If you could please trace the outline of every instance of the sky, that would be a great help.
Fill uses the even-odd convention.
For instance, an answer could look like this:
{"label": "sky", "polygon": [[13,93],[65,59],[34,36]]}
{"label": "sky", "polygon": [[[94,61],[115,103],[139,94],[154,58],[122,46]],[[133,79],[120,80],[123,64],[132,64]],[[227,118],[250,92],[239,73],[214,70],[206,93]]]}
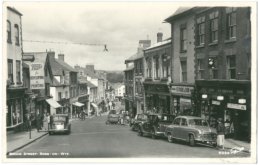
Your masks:
{"label": "sky", "polygon": [[[14,7],[23,14],[22,19],[22,26],[23,48],[24,52],[43,52],[47,50],[55,51],[56,55],[60,53],[65,54],[65,61],[72,66],[77,65],[84,66],[87,64],[95,64],[95,69],[102,70],[125,70],[124,60],[136,53],[139,40],[141,40],[149,38],[153,44],[157,42],[157,32],[163,32],[163,39],[170,38],[170,23],[163,23],[166,18],[173,14],[178,7],[172,2],[84,2],[17,2],[9,2],[8,6]],[[62,43],[48,43],[28,42],[28,40],[59,42]],[[98,44],[96,45],[80,45],[71,43],[75,43]],[[108,52],[105,53],[103,44],[107,45]],[[68,43],[63,45],[63,42]]]}

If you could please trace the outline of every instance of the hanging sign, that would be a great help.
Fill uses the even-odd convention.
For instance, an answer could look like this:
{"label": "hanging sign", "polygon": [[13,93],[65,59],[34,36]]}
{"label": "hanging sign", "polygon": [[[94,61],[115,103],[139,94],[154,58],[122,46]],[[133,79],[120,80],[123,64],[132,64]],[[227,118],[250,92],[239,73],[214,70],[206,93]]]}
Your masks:
{"label": "hanging sign", "polygon": [[30,66],[30,88],[33,89],[43,89],[45,88],[44,73],[44,67],[43,63],[31,63]]}
{"label": "hanging sign", "polygon": [[227,107],[233,109],[246,110],[246,105],[237,104],[231,103],[227,103]]}
{"label": "hanging sign", "polygon": [[220,102],[215,100],[212,100],[212,104],[215,105],[220,105]]}
{"label": "hanging sign", "polygon": [[175,86],[173,85],[171,89],[171,93],[177,95],[184,94],[185,95],[189,95],[190,96],[192,91],[194,88],[190,86]]}

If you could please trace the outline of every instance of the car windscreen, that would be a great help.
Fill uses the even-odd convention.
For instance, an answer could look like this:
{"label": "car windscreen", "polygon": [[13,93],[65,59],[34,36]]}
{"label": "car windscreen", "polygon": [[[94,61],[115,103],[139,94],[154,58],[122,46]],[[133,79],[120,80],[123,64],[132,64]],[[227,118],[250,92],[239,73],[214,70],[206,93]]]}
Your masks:
{"label": "car windscreen", "polygon": [[53,121],[64,121],[65,123],[66,119],[66,116],[54,116],[53,119]]}
{"label": "car windscreen", "polygon": [[108,113],[111,114],[116,114],[116,110],[112,110]]}
{"label": "car windscreen", "polygon": [[136,119],[141,120],[147,120],[147,115],[142,114],[138,115],[138,118]]}
{"label": "car windscreen", "polygon": [[188,121],[189,125],[205,126],[208,126],[208,124],[205,120],[201,119],[189,119],[189,123]]}

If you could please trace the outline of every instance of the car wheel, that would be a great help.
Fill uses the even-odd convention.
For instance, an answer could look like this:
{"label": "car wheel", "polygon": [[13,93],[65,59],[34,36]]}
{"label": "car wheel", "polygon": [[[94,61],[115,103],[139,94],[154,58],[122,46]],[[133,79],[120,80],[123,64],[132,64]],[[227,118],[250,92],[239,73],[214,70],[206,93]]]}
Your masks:
{"label": "car wheel", "polygon": [[167,139],[169,143],[173,143],[173,138],[172,133],[168,133],[167,135]]}
{"label": "car wheel", "polygon": [[139,127],[138,132],[139,137],[140,136],[143,136],[143,133]]}
{"label": "car wheel", "polygon": [[191,135],[193,134],[189,135],[189,145],[191,146],[195,146],[195,140],[193,135]]}
{"label": "car wheel", "polygon": [[134,125],[131,125],[131,130],[134,131],[135,131]]}
{"label": "car wheel", "polygon": [[217,143],[216,143],[211,146],[216,147],[217,147]]}
{"label": "car wheel", "polygon": [[152,139],[156,139],[156,134],[154,129],[153,131],[152,129],[151,134]]}
{"label": "car wheel", "polygon": [[53,135],[53,132],[49,132],[49,135]]}

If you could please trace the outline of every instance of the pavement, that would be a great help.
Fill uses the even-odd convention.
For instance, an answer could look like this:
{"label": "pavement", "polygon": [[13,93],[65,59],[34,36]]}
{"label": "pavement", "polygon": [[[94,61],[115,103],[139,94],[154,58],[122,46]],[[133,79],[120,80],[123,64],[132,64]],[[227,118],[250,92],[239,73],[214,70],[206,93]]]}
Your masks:
{"label": "pavement", "polygon": [[8,132],[7,135],[7,154],[11,153],[9,152],[14,152],[36,141],[48,134],[48,132],[47,131],[43,131],[37,132],[37,130],[36,129],[32,129],[30,134],[30,132]]}

